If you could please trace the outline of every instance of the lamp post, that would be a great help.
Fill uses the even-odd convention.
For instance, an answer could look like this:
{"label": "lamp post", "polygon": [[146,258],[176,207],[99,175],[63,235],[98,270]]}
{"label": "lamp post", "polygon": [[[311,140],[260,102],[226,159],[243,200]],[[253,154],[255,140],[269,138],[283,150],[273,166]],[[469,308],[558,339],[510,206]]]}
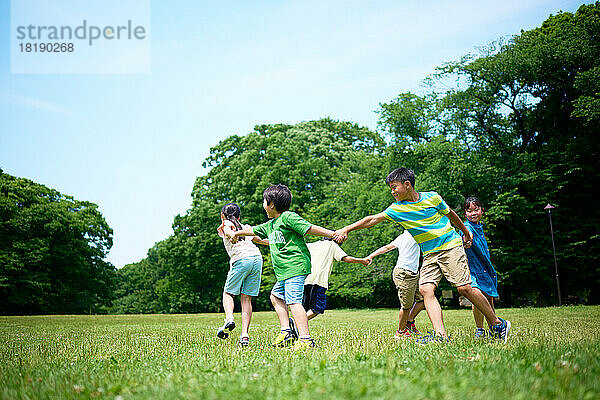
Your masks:
{"label": "lamp post", "polygon": [[550,226],[552,242],[555,270],[555,274],[558,296],[558,303],[559,307],[562,306],[562,302],[560,289],[559,278],[557,263],[554,238],[552,220],[551,214],[551,210],[555,208],[555,207],[548,203],[544,208],[544,209],[548,211]]}

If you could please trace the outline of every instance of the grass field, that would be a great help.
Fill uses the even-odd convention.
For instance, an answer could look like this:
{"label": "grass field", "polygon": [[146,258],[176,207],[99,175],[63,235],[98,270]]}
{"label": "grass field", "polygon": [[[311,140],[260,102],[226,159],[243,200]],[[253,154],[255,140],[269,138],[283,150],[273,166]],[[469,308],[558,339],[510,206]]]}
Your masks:
{"label": "grass field", "polygon": [[[0,395],[1,399],[28,398],[150,398],[311,399],[315,398],[434,399],[478,398],[493,399],[543,399],[547,398],[600,399],[600,307],[578,307],[500,310],[498,314],[513,321],[513,331],[508,344],[472,341],[472,318],[468,310],[445,310],[445,322],[452,339],[449,344],[422,346],[410,340],[391,340],[397,320],[396,310],[347,310],[329,311],[312,322],[310,326],[319,348],[296,353],[268,347],[268,343],[277,331],[275,314],[271,312],[255,313],[251,329],[252,341],[250,348],[241,349],[236,346],[238,327],[230,339],[220,340],[215,336],[216,327],[223,321],[220,314],[129,316],[68,316],[0,317]],[[429,328],[427,315],[423,312],[417,320],[417,327]]]}

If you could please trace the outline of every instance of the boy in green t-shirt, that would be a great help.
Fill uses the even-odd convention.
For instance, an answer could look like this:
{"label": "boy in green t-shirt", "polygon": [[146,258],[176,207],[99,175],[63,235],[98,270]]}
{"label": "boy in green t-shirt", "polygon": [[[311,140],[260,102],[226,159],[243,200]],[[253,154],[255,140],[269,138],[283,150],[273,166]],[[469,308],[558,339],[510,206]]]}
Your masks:
{"label": "boy in green t-shirt", "polygon": [[311,224],[295,213],[289,211],[292,198],[291,192],[287,186],[279,184],[268,187],[263,194],[263,207],[270,221],[260,225],[233,232],[231,238],[235,241],[238,236],[249,236],[254,235],[264,238],[268,238],[270,251],[273,267],[277,280],[271,292],[270,298],[279,319],[281,330],[273,344],[279,347],[290,345],[295,339],[288,312],[288,306],[297,325],[300,340],[294,345],[294,350],[315,347],[314,340],[310,337],[307,316],[302,304],[304,291],[304,282],[306,277],[311,271],[311,262],[310,253],[304,239],[305,234],[310,234],[319,236],[332,237],[333,231]]}

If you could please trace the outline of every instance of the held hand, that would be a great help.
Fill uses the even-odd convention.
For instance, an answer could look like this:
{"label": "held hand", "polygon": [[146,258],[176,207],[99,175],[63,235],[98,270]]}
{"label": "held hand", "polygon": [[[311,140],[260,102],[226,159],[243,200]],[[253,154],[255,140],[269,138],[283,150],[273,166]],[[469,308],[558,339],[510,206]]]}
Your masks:
{"label": "held hand", "polygon": [[235,232],[232,234],[226,234],[226,235],[231,242],[232,243],[234,244],[238,242],[238,237],[236,233]]}
{"label": "held hand", "polygon": [[334,241],[340,244],[344,242],[347,238],[348,236],[347,232],[343,229],[339,229],[341,230],[337,230],[334,232],[332,237]]}
{"label": "held hand", "polygon": [[472,238],[470,234],[467,238],[466,234],[462,239],[463,239],[463,245],[465,249],[470,248],[472,244]]}
{"label": "held hand", "polygon": [[367,257],[362,259],[363,261],[363,265],[365,266],[369,266],[372,262],[372,258]]}

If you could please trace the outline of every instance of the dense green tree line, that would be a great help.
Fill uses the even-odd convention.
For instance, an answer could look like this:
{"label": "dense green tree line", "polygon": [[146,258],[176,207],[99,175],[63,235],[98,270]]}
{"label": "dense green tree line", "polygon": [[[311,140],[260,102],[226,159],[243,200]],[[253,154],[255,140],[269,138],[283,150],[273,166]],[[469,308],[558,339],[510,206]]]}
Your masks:
{"label": "dense green tree line", "polygon": [[105,311],[112,298],[115,281],[115,268],[104,260],[112,244],[112,232],[94,203],[78,200],[26,179],[13,177],[0,170],[0,314],[95,313]]}
{"label": "dense green tree line", "polygon": [[[379,132],[372,132],[351,123],[323,120],[290,125],[261,125],[245,136],[231,136],[214,147],[204,165],[211,168],[207,175],[198,178],[193,189],[193,205],[187,213],[175,218],[173,235],[150,250],[149,257],[118,272],[122,280],[116,311],[131,312],[218,311],[220,294],[228,268],[227,256],[216,233],[221,205],[231,201],[241,204],[245,223],[256,224],[266,220],[260,203],[263,189],[274,182],[288,184],[294,195],[292,208],[313,223],[335,228],[384,209],[393,199],[383,181],[388,171],[402,165],[416,170],[418,190],[437,190],[458,213],[466,196],[479,196],[488,207],[485,222],[493,259],[499,272],[503,304],[546,304],[555,302],[553,265],[548,220],[543,208],[549,202],[557,207],[553,215],[563,295],[579,300],[598,302],[599,264],[599,244],[596,226],[600,220],[594,194],[598,185],[600,96],[600,5],[583,5],[575,14],[561,13],[546,20],[542,26],[441,67],[428,80],[431,90],[421,96],[405,92],[380,107]],[[394,254],[378,258],[372,268],[342,263],[335,266],[329,292],[330,305],[351,307],[392,306],[397,304],[389,275],[394,262]],[[349,254],[362,256],[393,239],[401,230],[390,223],[354,233],[343,247]],[[267,294],[274,281],[267,252],[259,307],[267,307]]]}
{"label": "dense green tree line", "polygon": [[[600,141],[600,3],[582,6],[576,13],[561,13],[546,20],[541,26],[440,67],[427,80],[430,89],[422,94],[404,93],[379,106],[379,129],[375,132],[355,124],[326,119],[295,124],[260,125],[247,135],[233,135],[214,146],[204,164],[209,173],[197,178],[193,188],[191,209],[174,219],[172,235],[149,249],[147,258],[116,271],[103,260],[112,243],[112,233],[94,204],[78,201],[31,181],[0,174],[0,313],[110,312],[129,313],[161,313],[219,311],[221,292],[228,269],[228,257],[216,232],[221,206],[232,201],[241,205],[243,223],[257,224],[267,220],[261,206],[263,189],[274,183],[285,183],[293,192],[292,210],[318,225],[337,229],[369,214],[382,211],[393,200],[383,180],[389,171],[402,165],[416,171],[418,191],[437,190],[459,214],[465,197],[479,196],[486,206],[485,227],[494,263],[499,273],[501,305],[556,304],[554,267],[548,217],[543,208],[548,202],[558,207],[552,212],[563,296],[575,301],[599,303],[600,236],[597,231],[600,215],[594,196],[599,183]],[[343,263],[335,264],[327,299],[330,307],[378,307],[398,305],[390,276],[396,255],[388,252],[368,267]],[[353,232],[343,247],[349,255],[364,256],[401,233],[401,227],[386,222],[371,229]],[[258,309],[269,309],[268,293],[275,280],[267,249],[263,248],[265,264]]]}

